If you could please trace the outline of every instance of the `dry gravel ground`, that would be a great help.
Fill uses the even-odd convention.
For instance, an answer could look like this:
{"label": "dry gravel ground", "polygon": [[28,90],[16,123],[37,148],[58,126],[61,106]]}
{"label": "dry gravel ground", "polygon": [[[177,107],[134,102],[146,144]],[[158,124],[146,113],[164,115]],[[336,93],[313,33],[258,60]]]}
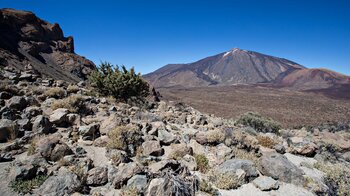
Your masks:
{"label": "dry gravel ground", "polygon": [[203,112],[226,118],[235,118],[244,113],[250,111],[258,112],[265,116],[270,117],[283,124],[284,127],[291,127],[305,125],[317,125],[328,121],[335,122],[350,121],[350,99],[333,98],[320,94],[308,92],[300,92],[255,86],[245,86],[216,87],[184,88],[160,88],[159,90],[164,99],[171,100],[182,101]]}

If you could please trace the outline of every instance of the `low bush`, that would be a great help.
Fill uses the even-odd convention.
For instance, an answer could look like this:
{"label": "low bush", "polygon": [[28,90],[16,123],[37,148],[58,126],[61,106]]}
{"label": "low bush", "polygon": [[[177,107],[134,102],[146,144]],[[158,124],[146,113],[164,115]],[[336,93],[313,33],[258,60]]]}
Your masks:
{"label": "low bush", "polygon": [[72,95],[68,97],[63,99],[54,101],[51,106],[52,109],[55,110],[59,108],[65,108],[69,110],[70,112],[75,113],[81,113],[85,112],[86,108],[85,109],[84,98],[80,95]]}
{"label": "low bush", "polygon": [[123,65],[120,70],[118,66],[115,66],[106,62],[101,64],[99,68],[95,71],[90,74],[89,80],[92,86],[100,93],[105,96],[111,95],[117,99],[124,100],[126,103],[129,98],[134,97],[145,97],[149,95],[149,86],[147,82],[143,80],[140,73],[136,75],[134,68],[127,70]]}
{"label": "low bush", "polygon": [[218,144],[223,142],[225,139],[225,133],[223,131],[216,129],[214,130],[209,130],[207,133],[207,137],[208,143],[214,144]]}
{"label": "low bush", "polygon": [[275,141],[271,138],[267,136],[264,136],[261,135],[257,136],[257,139],[260,145],[268,148],[273,149],[273,148],[275,145]]}
{"label": "low bush", "polygon": [[242,181],[235,175],[233,175],[229,173],[222,173],[218,174],[216,173],[212,173],[210,176],[211,181],[212,181],[217,188],[222,189],[228,190],[233,189],[235,189],[241,186],[242,185]]}
{"label": "low bush", "polygon": [[206,156],[202,154],[198,154],[194,155],[196,161],[197,167],[200,172],[205,173],[209,170],[209,162]]}
{"label": "low bush", "polygon": [[48,98],[53,98],[60,99],[64,97],[66,93],[64,89],[59,87],[54,87],[56,88],[51,88],[44,92],[44,96],[47,98],[50,97]]}
{"label": "low bush", "polygon": [[281,125],[273,120],[268,118],[266,118],[257,113],[249,112],[240,116],[240,117],[235,123],[235,124],[239,124],[247,126],[249,126],[260,132],[265,132],[263,133],[270,132],[277,133],[280,128],[281,130]]}
{"label": "low bush", "polygon": [[67,93],[71,94],[72,93],[76,93],[81,89],[76,85],[69,85],[67,88]]}
{"label": "low bush", "polygon": [[107,134],[110,139],[108,143],[107,144],[107,148],[113,149],[117,149],[125,151],[132,155],[136,155],[136,150],[142,143],[142,133],[139,127],[137,126],[127,125],[129,126],[120,126],[108,132],[108,134]]}
{"label": "low bush", "polygon": [[334,164],[324,163],[317,163],[313,166],[321,171],[325,173],[325,181],[327,185],[330,189],[330,195],[350,195],[350,166],[345,164],[339,163]]}
{"label": "low bush", "polygon": [[32,190],[36,188],[37,188],[43,184],[48,177],[48,176],[39,175],[34,178],[30,180],[18,180],[12,181],[10,184],[10,188],[11,186],[12,190],[18,193],[25,194],[31,193]]}

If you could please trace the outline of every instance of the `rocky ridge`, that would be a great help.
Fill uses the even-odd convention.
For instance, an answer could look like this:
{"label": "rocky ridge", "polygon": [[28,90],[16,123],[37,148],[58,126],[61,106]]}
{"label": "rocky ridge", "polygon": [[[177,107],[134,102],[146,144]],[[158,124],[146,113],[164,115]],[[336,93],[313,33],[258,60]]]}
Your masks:
{"label": "rocky ridge", "polygon": [[[57,23],[51,24],[39,18],[31,12],[8,9],[0,9],[0,67],[15,70],[19,72],[11,77],[17,78],[26,78],[34,81],[40,75],[47,77],[73,82],[77,82],[86,78],[91,71],[95,69],[95,65],[89,60],[74,53],[74,41],[72,36],[65,37],[61,28]],[[30,73],[24,72],[26,67],[30,67],[36,72]]]}
{"label": "rocky ridge", "polygon": [[[203,114],[185,104],[174,102],[154,102],[150,101],[121,103],[109,98],[95,96],[93,91],[83,82],[69,84],[63,81],[33,81],[24,79],[20,81],[12,80],[9,74],[1,76],[8,79],[8,84],[1,87],[0,98],[1,109],[0,132],[0,175],[2,179],[0,187],[0,195],[18,195],[17,190],[35,195],[164,195],[325,195],[347,194],[350,188],[347,183],[349,170],[350,131],[345,127],[339,130],[319,129],[309,130],[303,129],[260,132],[250,127],[236,124],[234,120],[218,118],[212,115]],[[31,182],[35,186],[23,186],[27,182]]]}

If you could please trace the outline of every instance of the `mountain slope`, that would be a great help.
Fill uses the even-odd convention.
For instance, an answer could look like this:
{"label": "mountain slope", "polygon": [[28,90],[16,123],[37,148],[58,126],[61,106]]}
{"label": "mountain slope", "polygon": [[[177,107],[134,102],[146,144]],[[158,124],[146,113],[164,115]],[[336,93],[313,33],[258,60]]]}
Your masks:
{"label": "mountain slope", "polygon": [[0,9],[0,66],[5,67],[11,67],[18,70],[23,70],[29,65],[44,76],[69,81],[78,81],[82,79],[86,79],[87,74],[91,73],[91,70],[95,69],[95,65],[89,60],[74,53],[74,42],[72,37],[64,37],[63,31],[58,24],[51,24],[37,17],[31,12],[8,9]]}
{"label": "mountain slope", "polygon": [[298,69],[300,70],[295,70],[289,73],[284,76],[276,78],[275,84],[279,86],[284,87],[292,88],[300,90],[323,89],[346,84],[350,84],[350,77],[330,70],[324,69]]}
{"label": "mountain slope", "polygon": [[274,81],[281,73],[288,71],[292,71],[296,69],[303,69],[303,66],[291,61],[284,59],[235,48],[230,51],[206,58],[190,64],[171,64],[164,67],[144,76],[153,85],[157,87],[166,87],[180,85],[186,87],[205,86],[214,85],[250,84],[263,83]]}

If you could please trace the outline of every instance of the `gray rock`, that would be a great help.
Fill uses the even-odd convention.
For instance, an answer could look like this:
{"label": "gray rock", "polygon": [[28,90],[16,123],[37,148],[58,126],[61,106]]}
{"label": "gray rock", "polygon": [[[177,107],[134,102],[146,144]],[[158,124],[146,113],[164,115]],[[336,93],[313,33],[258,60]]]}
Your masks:
{"label": "gray rock", "polygon": [[266,191],[275,190],[279,188],[279,185],[277,181],[270,177],[262,176],[261,176],[252,181],[252,182],[256,187],[263,191]]}
{"label": "gray rock", "polygon": [[145,196],[161,196],[166,195],[191,196],[195,195],[195,191],[194,187],[195,180],[186,180],[178,176],[168,175],[162,178],[155,178],[151,181],[145,194]]}
{"label": "gray rock", "polygon": [[316,154],[317,146],[317,145],[308,139],[307,138],[299,137],[292,137],[288,139],[289,143],[289,152],[296,154],[299,154],[305,156],[313,156]]}
{"label": "gray rock", "polygon": [[33,106],[29,106],[31,107],[27,107],[24,111],[22,117],[22,118],[26,118],[30,119],[34,117],[42,114],[42,109],[39,107]]}
{"label": "gray rock", "polygon": [[113,185],[118,189],[120,188],[127,183],[127,181],[131,178],[136,174],[141,173],[143,170],[143,168],[139,165],[137,163],[131,162],[132,163],[128,163],[118,168],[118,172],[115,175],[114,182],[113,180]]}
{"label": "gray rock", "polygon": [[46,159],[53,161],[57,161],[64,157],[64,156],[73,154],[72,150],[68,147],[68,145],[61,141],[59,138],[55,137],[50,137],[52,138],[44,138],[40,140],[37,144],[37,148],[40,155]]}
{"label": "gray rock", "polygon": [[12,168],[11,166],[10,174],[10,176],[9,174],[11,180],[29,180],[35,177],[38,169],[38,167],[33,165],[28,162],[16,162]]}
{"label": "gray rock", "polygon": [[142,147],[143,151],[142,151],[144,155],[149,156],[162,156],[164,154],[164,150],[161,146],[159,141],[145,141],[142,145]]}
{"label": "gray rock", "polygon": [[48,134],[54,132],[53,125],[49,120],[48,118],[41,115],[39,115],[39,117],[38,115],[33,123],[32,130],[32,131],[37,133],[41,133]]}
{"label": "gray rock", "polygon": [[270,154],[266,154],[261,157],[259,167],[260,172],[264,175],[269,176],[270,176],[275,179],[278,180],[289,183],[293,183],[297,185],[302,185],[304,181],[303,175],[303,171],[291,162],[284,156],[280,154],[276,153],[272,153]]}
{"label": "gray rock", "polygon": [[13,96],[9,93],[4,91],[5,92],[0,92],[0,99],[9,99]]}
{"label": "gray rock", "polygon": [[20,119],[16,121],[17,125],[18,125],[20,130],[29,131],[33,130],[32,129],[32,124],[29,119],[25,119],[27,118],[23,119]]}
{"label": "gray rock", "polygon": [[94,139],[98,137],[99,135],[99,129],[100,125],[96,123],[95,123],[88,125],[84,126],[80,126],[78,130],[79,134],[83,136],[84,137],[91,137],[91,139]]}
{"label": "gray rock", "polygon": [[101,186],[107,183],[108,181],[108,169],[105,167],[97,167],[88,171],[87,180],[86,179],[86,184],[90,186]]}
{"label": "gray rock", "polygon": [[0,119],[0,142],[5,142],[9,140],[10,139],[15,139],[17,137],[18,131],[18,127],[15,122],[14,122],[10,120],[4,119]]}
{"label": "gray rock", "polygon": [[127,185],[129,187],[133,188],[133,187],[137,189],[140,192],[144,192],[146,190],[148,182],[148,177],[145,175],[136,175],[134,176],[130,179],[128,180]]}
{"label": "gray rock", "polygon": [[161,130],[158,130],[158,137],[159,141],[163,144],[168,145],[174,142],[176,138],[173,134],[163,129],[159,129]]}
{"label": "gray rock", "polygon": [[350,162],[350,152],[346,152],[344,153],[343,153],[341,157],[345,160],[349,162]]}
{"label": "gray rock", "polygon": [[81,190],[82,186],[82,185],[77,175],[71,172],[63,167],[59,171],[57,175],[51,176],[37,189],[33,192],[38,195],[55,196],[61,196],[68,195],[72,194]]}
{"label": "gray rock", "polygon": [[126,152],[124,151],[123,151],[116,149],[107,149],[106,153],[106,157],[107,157],[112,160],[113,165],[119,166],[118,165],[121,163],[125,163],[129,162],[129,159]]}
{"label": "gray rock", "polygon": [[235,159],[231,159],[224,162],[220,165],[215,168],[215,171],[221,174],[229,174],[236,175],[237,170],[241,169],[242,170],[245,172],[245,179],[246,181],[250,181],[254,179],[259,175],[257,170],[253,162],[249,160]]}
{"label": "gray rock", "polygon": [[50,122],[59,126],[63,126],[67,124],[69,120],[68,119],[67,114],[69,113],[68,109],[63,108],[59,108],[54,111],[53,112],[50,116]]}
{"label": "gray rock", "polygon": [[10,108],[18,110],[22,110],[27,107],[27,102],[25,98],[21,96],[16,96],[12,97],[12,98],[8,100],[7,105]]}

